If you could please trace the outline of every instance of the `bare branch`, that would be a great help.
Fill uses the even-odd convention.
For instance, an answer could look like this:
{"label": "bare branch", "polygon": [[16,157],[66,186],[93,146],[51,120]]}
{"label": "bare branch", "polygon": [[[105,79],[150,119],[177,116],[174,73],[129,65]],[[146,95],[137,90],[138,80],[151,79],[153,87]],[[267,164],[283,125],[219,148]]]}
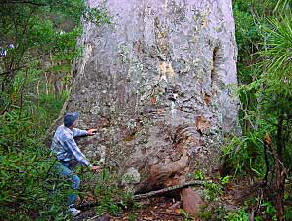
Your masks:
{"label": "bare branch", "polygon": [[134,199],[137,200],[138,200],[151,197],[155,195],[161,194],[175,190],[184,188],[190,186],[199,185],[197,186],[203,185],[207,182],[201,181],[193,181],[179,185],[177,185],[169,187],[155,191],[152,191],[144,194],[134,195]]}

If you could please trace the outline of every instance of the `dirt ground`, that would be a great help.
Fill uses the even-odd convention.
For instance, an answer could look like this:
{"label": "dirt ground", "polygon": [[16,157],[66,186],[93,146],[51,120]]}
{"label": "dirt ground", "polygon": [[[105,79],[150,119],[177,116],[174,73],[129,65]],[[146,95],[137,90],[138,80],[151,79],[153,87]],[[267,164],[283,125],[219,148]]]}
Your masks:
{"label": "dirt ground", "polygon": [[74,221],[105,221],[109,220],[112,221],[125,220],[123,221],[130,220],[135,220],[139,221],[146,220],[173,221],[179,221],[184,220],[184,216],[181,209],[180,210],[181,205],[181,201],[177,201],[173,198],[167,197],[157,197],[155,198],[147,199],[140,202],[141,208],[133,212],[125,212],[118,217],[114,217],[106,214],[100,217],[96,215],[95,208],[90,209],[82,212],[79,216],[74,218]]}
{"label": "dirt ground", "polygon": [[[142,207],[134,211],[129,212],[125,211],[120,216],[116,217],[106,214],[102,216],[97,215],[94,207],[90,208],[84,209],[80,215],[74,218],[74,221],[107,221],[130,220],[145,221],[149,220],[166,221],[171,221],[192,220],[197,221],[200,219],[191,218],[193,219],[187,219],[186,215],[182,209],[182,204],[179,193],[173,195],[163,196],[159,196],[142,200],[138,202]],[[224,206],[227,210],[237,210],[240,206],[245,198],[256,193],[256,191],[253,191],[253,185],[246,179],[239,182],[231,182],[225,186],[223,193],[219,198],[220,204]]]}

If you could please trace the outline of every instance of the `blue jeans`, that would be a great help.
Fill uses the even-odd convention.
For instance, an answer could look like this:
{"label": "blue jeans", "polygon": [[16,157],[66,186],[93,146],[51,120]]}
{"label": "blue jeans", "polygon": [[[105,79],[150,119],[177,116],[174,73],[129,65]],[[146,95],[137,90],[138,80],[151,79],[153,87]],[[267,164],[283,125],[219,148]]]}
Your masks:
{"label": "blue jeans", "polygon": [[[55,163],[55,167],[56,169],[58,174],[69,179],[72,183],[72,187],[74,190],[78,189],[79,185],[80,185],[80,181],[79,177],[75,174],[74,173],[69,167],[69,165],[63,164],[59,162],[57,162]],[[68,202],[69,206],[73,206],[75,201],[76,201],[76,195],[74,194],[70,194],[68,198]]]}

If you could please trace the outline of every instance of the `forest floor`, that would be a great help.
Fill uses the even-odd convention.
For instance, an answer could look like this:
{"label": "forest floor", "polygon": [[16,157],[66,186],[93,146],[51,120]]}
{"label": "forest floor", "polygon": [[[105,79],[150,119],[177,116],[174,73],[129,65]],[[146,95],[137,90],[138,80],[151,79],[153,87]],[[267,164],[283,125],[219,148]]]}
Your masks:
{"label": "forest floor", "polygon": [[181,205],[181,201],[177,201],[173,198],[167,197],[155,197],[150,199],[146,199],[140,202],[141,208],[136,210],[137,211],[125,212],[116,218],[105,213],[103,216],[96,216],[95,208],[82,212],[79,216],[74,218],[74,221],[83,221],[87,220],[98,221],[105,221],[109,220],[113,221],[122,220],[146,220],[177,221],[184,220],[184,216],[181,209],[180,210]]}
{"label": "forest floor", "polygon": [[[105,221],[112,220],[110,221],[127,220],[135,220],[139,221],[146,220],[174,221],[187,220],[200,220],[198,219],[188,219],[187,214],[182,210],[183,206],[179,195],[177,193],[175,197],[167,196],[159,196],[141,200],[139,203],[141,206],[140,208],[134,211],[129,212],[125,211],[118,216],[113,216],[106,214],[102,216],[98,216],[96,213],[96,209],[95,207],[85,210],[78,216],[74,218],[74,221]],[[240,182],[231,182],[225,186],[223,194],[220,196],[219,200],[221,205],[223,204],[226,209],[231,211],[239,208],[242,201],[243,196],[249,195],[251,185],[249,181],[245,180]]]}

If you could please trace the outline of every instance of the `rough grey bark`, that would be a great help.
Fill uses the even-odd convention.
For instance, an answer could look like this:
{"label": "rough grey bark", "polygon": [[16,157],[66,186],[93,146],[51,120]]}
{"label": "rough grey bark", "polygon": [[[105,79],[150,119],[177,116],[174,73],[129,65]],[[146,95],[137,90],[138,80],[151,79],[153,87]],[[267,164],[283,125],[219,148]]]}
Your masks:
{"label": "rough grey bark", "polygon": [[[231,5],[231,0],[108,0],[103,3],[111,17],[112,24],[98,27],[86,22],[81,42],[84,46],[84,54],[76,66],[77,72],[68,110],[80,112],[80,127],[98,127],[99,136],[89,138],[80,146],[93,161],[98,161],[117,168],[129,178],[133,170],[135,175],[136,190],[143,192],[184,182],[194,169],[203,168],[206,173],[217,167],[219,161],[220,147],[225,132],[234,131],[236,127],[237,109],[237,100],[231,92],[231,87],[237,84],[236,65],[236,46],[234,34],[234,23]],[[93,8],[101,2],[92,0],[87,3]]]}

